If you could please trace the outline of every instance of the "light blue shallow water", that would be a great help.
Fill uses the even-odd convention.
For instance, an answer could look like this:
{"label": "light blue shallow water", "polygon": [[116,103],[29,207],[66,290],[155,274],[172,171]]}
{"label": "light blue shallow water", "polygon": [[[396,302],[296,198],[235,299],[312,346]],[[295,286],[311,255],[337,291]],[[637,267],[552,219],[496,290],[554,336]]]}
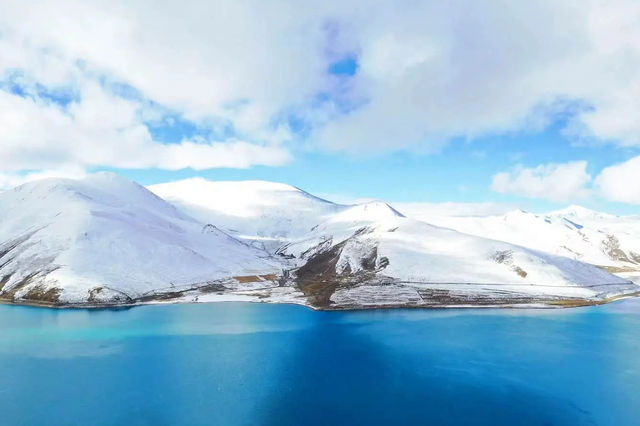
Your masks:
{"label": "light blue shallow water", "polygon": [[290,424],[395,424],[640,425],[640,300],[628,300],[605,306],[554,311],[542,310],[396,310],[353,312],[316,312],[297,306],[235,303],[151,306],[122,310],[56,310],[0,305],[0,425],[57,425]]}

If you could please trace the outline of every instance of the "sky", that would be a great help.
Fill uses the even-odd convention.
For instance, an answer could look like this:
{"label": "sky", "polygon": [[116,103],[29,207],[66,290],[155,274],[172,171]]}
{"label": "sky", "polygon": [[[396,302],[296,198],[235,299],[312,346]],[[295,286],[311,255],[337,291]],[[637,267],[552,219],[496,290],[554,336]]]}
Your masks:
{"label": "sky", "polygon": [[574,204],[619,214],[640,214],[640,3],[636,1],[421,1],[329,0],[315,3],[290,0],[182,1],[0,1],[0,188],[6,189],[34,179],[53,176],[77,178],[96,171],[114,171],[145,185],[196,176],[217,180],[261,179],[290,183],[312,193],[340,202],[374,198],[401,203],[435,203],[487,214],[517,207],[533,211],[546,211]]}

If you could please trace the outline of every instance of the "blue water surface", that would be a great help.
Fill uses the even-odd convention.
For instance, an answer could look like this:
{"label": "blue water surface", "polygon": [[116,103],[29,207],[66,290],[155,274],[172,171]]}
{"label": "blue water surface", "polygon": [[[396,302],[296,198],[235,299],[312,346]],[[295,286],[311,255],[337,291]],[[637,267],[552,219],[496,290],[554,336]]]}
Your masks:
{"label": "blue water surface", "polygon": [[350,312],[317,312],[298,306],[240,303],[148,306],[119,310],[59,310],[0,305],[0,425],[298,425],[364,424],[599,425],[640,425],[640,300],[632,299],[604,306],[559,310],[390,310]]}

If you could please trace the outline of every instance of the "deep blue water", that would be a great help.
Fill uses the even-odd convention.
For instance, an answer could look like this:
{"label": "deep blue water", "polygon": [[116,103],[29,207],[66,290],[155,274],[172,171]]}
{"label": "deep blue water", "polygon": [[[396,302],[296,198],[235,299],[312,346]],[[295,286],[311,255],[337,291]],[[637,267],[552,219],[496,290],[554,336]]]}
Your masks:
{"label": "deep blue water", "polygon": [[150,306],[121,310],[58,310],[0,305],[0,425],[147,425],[252,424],[275,425],[383,424],[640,425],[640,300],[628,300],[604,306],[563,310],[396,310],[349,312],[316,312],[297,306],[238,303]]}

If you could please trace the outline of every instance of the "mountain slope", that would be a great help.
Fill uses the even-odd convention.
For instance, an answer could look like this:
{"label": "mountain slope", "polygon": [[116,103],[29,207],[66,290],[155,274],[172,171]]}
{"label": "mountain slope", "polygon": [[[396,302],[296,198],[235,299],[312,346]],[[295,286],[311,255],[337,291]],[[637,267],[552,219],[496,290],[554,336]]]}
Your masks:
{"label": "mountain slope", "polygon": [[545,214],[535,214],[518,210],[503,215],[482,217],[432,217],[426,218],[440,225],[478,236],[489,237],[605,267],[612,271],[623,273],[633,273],[640,270],[640,219],[636,217],[621,217],[593,211],[577,206],[571,206],[565,209]]}
{"label": "mountain slope", "polygon": [[146,294],[240,276],[279,273],[279,265],[269,259],[267,254],[246,245],[212,226],[206,226],[185,214],[139,185],[112,174],[101,173],[82,180],[50,179],[27,184],[0,194],[0,299],[17,301],[28,300],[52,303],[129,302]]}
{"label": "mountain slope", "polygon": [[635,285],[591,265],[502,242],[473,236],[410,219],[382,201],[347,206],[334,204],[287,185],[264,182],[209,182],[198,179],[151,187],[158,193],[163,193],[174,205],[136,184],[112,174],[100,173],[81,180],[51,179],[27,184],[0,194],[0,301],[78,306],[173,301],[243,300],[298,303],[322,309],[339,309],[379,307],[560,304],[575,305],[600,302],[638,290]]}
{"label": "mountain slope", "polygon": [[301,290],[311,297],[319,296],[314,302],[320,306],[340,305],[345,306],[394,305],[400,297],[407,305],[452,304],[495,304],[546,301],[557,299],[581,299],[599,298],[637,288],[625,280],[611,275],[601,269],[562,257],[550,255],[501,242],[472,236],[398,216],[378,221],[335,222],[331,220],[318,226],[310,235],[281,249],[280,254],[296,256],[298,268],[292,272]]}
{"label": "mountain slope", "polygon": [[[407,218],[384,202],[374,202],[351,206],[341,206],[318,199],[293,187],[261,182],[207,182],[199,179],[150,187],[153,191],[200,218],[215,220],[220,227],[234,226],[232,232],[250,241],[264,241],[266,236],[272,237],[267,248],[282,258],[288,285],[299,288],[312,305],[325,308],[384,306],[413,306],[526,303],[547,302],[562,299],[601,300],[608,296],[637,290],[634,285],[590,265],[493,240],[467,235]],[[296,223],[295,227],[280,228],[283,223]],[[227,212],[241,212],[235,216]]]}
{"label": "mountain slope", "polygon": [[149,190],[178,207],[183,211],[205,223],[214,223],[223,228],[236,237],[248,239],[273,249],[292,236],[303,234],[330,215],[344,209],[346,207],[316,197],[290,185],[261,181],[230,181],[216,182],[198,178],[184,180],[150,186]]}

